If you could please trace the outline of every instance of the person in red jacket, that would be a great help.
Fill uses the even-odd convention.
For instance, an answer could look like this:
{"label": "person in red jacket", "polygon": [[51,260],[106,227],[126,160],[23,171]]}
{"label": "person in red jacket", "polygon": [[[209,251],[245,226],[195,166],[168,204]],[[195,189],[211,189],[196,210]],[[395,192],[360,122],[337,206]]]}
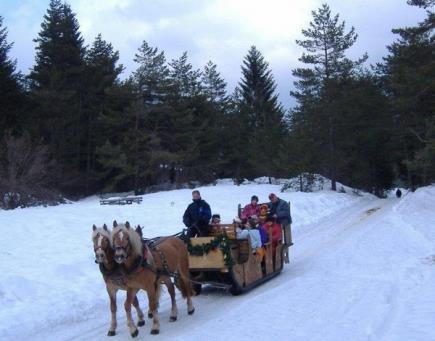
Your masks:
{"label": "person in red jacket", "polygon": [[274,248],[275,249],[277,245],[280,241],[282,237],[281,229],[281,225],[275,222],[274,219],[269,217],[269,219],[268,217],[264,223],[263,223],[261,228],[266,232],[268,237],[270,232],[272,233],[272,239],[271,241]]}
{"label": "person in red jacket", "polygon": [[258,219],[258,218],[260,214],[260,207],[258,204],[259,198],[255,195],[254,194],[251,198],[251,203],[245,206],[242,211],[241,214],[241,219],[248,219],[251,217]]}

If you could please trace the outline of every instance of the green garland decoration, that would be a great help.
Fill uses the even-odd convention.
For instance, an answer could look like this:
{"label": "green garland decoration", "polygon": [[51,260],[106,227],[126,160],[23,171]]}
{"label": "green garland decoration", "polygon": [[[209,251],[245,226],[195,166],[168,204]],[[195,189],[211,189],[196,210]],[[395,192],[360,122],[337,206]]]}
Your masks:
{"label": "green garland decoration", "polygon": [[229,238],[225,235],[218,235],[208,243],[200,245],[193,246],[190,241],[190,239],[188,240],[187,245],[188,251],[190,255],[197,256],[202,256],[209,253],[209,252],[217,249],[217,248],[221,249],[224,258],[224,262],[226,266],[231,267],[234,263],[234,262],[231,256],[231,251]]}

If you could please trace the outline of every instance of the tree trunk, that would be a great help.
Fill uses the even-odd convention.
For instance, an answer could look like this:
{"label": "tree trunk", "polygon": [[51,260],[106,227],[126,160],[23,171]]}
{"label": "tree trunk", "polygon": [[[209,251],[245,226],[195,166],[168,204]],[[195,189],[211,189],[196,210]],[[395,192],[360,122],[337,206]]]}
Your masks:
{"label": "tree trunk", "polygon": [[331,190],[336,191],[336,162],[335,153],[334,136],[334,132],[331,114],[329,113],[328,112],[329,130],[329,137],[330,157],[330,165],[329,165],[331,180]]}
{"label": "tree trunk", "polygon": [[139,110],[136,110],[135,125],[135,140],[134,144],[135,144],[134,148],[135,158],[135,166],[134,185],[134,190],[136,194],[138,190],[139,165],[138,138],[139,117]]}

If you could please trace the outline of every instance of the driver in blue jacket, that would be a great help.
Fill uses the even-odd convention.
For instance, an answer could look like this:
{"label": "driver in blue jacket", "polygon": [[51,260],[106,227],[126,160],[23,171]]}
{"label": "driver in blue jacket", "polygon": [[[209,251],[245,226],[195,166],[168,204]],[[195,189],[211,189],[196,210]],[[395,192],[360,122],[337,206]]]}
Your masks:
{"label": "driver in blue jacket", "polygon": [[187,208],[183,216],[183,222],[188,229],[187,234],[188,237],[203,236],[207,236],[209,232],[209,222],[211,218],[211,210],[209,205],[206,201],[202,199],[199,191],[195,189],[192,193],[192,202]]}

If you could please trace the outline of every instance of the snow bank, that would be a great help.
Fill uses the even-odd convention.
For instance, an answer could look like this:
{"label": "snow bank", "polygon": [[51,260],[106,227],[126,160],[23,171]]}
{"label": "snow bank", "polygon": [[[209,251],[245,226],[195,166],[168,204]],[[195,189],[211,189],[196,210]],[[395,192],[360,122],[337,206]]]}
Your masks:
{"label": "snow bank", "polygon": [[430,241],[435,241],[435,185],[433,185],[417,189],[415,192],[410,192],[402,191],[403,194],[402,199],[398,205],[394,209],[394,211],[400,214],[403,220]]}

